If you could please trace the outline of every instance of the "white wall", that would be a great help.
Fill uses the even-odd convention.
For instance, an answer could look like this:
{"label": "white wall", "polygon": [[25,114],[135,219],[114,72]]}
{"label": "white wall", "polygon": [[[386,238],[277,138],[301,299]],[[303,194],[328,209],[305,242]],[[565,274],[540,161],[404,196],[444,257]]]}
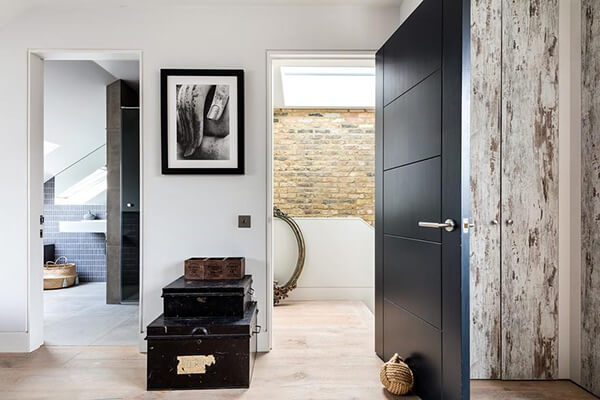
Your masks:
{"label": "white wall", "polygon": [[53,176],[99,147],[106,143],[106,86],[117,79],[93,61],[44,61],[44,139],[61,146],[44,157],[45,180]]}
{"label": "white wall", "polygon": [[[237,254],[246,255],[248,272],[253,274],[260,309],[259,322],[264,328],[268,307],[264,300],[271,285],[266,275],[266,49],[331,50],[375,50],[382,44],[398,25],[398,8],[343,6],[314,6],[206,7],[165,8],[157,7],[140,8],[31,10],[0,29],[0,73],[5,79],[0,80],[0,148],[7,149],[0,159],[0,182],[11,191],[11,196],[0,196],[0,253],[11,255],[11,262],[0,264],[0,331],[25,331],[25,306],[27,295],[27,248],[26,244],[27,198],[27,48],[98,49],[139,49],[143,51],[142,95],[143,189],[142,194],[143,298],[143,327],[161,312],[160,288],[182,274],[182,262],[186,257]],[[246,176],[164,176],[160,174],[160,117],[159,68],[227,68],[244,68],[246,80]],[[253,228],[237,229],[237,214],[252,214]],[[266,349],[266,332],[260,335],[261,348]]]}
{"label": "white wall", "polygon": [[400,24],[402,24],[422,2],[424,0],[403,0],[401,4],[400,5]]}
{"label": "white wall", "polygon": [[559,302],[558,306],[559,324],[559,379],[572,379],[577,382],[580,378],[581,342],[581,188],[581,110],[580,106],[581,98],[581,0],[559,0],[559,40],[558,44],[559,60],[559,175],[558,179],[559,183]]}
{"label": "white wall", "polygon": [[[305,264],[296,289],[292,291],[289,300],[357,300],[362,301],[374,312],[374,228],[360,218],[294,218],[301,230],[305,239],[306,253]],[[290,278],[296,265],[298,250],[296,240],[289,226],[281,220],[275,219],[273,226],[273,239],[274,257],[273,262],[275,279],[282,285]]]}

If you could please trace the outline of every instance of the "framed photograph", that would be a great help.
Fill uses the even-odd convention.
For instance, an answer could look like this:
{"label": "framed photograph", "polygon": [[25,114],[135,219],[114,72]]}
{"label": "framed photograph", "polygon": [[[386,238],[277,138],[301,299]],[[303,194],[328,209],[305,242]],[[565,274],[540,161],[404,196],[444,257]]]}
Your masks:
{"label": "framed photograph", "polygon": [[166,69],[161,69],[161,114],[162,136],[162,174],[244,174],[244,79],[243,70]]}

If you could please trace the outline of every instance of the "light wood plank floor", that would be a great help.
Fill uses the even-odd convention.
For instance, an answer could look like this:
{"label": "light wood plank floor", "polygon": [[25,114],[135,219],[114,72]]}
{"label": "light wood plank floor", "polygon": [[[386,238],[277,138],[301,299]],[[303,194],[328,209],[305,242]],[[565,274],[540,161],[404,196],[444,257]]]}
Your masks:
{"label": "light wood plank floor", "polygon": [[471,395],[472,399],[485,400],[518,400],[522,399],[541,400],[593,400],[597,398],[569,381],[484,381],[478,380],[471,382]]}
{"label": "light wood plank floor", "polygon": [[[272,399],[301,400],[314,399],[349,400],[392,399],[382,388],[378,380],[378,371],[382,362],[373,354],[373,316],[361,302],[299,302],[276,307],[274,318],[274,350],[258,358],[251,390],[145,392],[145,356],[132,346],[46,346],[30,354],[0,354],[0,399],[140,399],[186,399],[235,400]],[[530,383],[520,387],[511,384],[480,381],[473,384],[473,399],[586,399],[593,398],[575,386],[564,382],[546,384]]]}

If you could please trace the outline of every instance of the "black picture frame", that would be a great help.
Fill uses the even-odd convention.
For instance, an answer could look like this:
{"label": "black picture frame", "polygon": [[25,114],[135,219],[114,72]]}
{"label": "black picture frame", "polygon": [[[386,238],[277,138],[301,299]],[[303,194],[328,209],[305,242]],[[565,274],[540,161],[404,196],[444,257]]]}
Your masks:
{"label": "black picture frame", "polygon": [[[166,175],[183,174],[230,174],[243,175],[245,172],[245,149],[244,142],[245,132],[244,127],[245,123],[244,102],[244,70],[240,69],[160,69],[161,83],[161,148],[162,174]],[[169,113],[168,90],[168,78],[171,76],[194,77],[236,77],[237,86],[237,167],[217,168],[173,167],[169,165]]]}

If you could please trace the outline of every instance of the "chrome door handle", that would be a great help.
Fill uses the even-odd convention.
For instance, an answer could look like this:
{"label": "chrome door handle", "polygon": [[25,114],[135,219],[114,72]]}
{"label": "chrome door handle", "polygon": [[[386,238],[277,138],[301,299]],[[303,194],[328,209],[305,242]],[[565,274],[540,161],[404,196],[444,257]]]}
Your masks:
{"label": "chrome door handle", "polygon": [[451,219],[446,219],[443,223],[429,222],[419,221],[418,224],[419,227],[430,228],[442,229],[443,227],[446,231],[450,232],[454,230],[456,226],[456,223]]}

